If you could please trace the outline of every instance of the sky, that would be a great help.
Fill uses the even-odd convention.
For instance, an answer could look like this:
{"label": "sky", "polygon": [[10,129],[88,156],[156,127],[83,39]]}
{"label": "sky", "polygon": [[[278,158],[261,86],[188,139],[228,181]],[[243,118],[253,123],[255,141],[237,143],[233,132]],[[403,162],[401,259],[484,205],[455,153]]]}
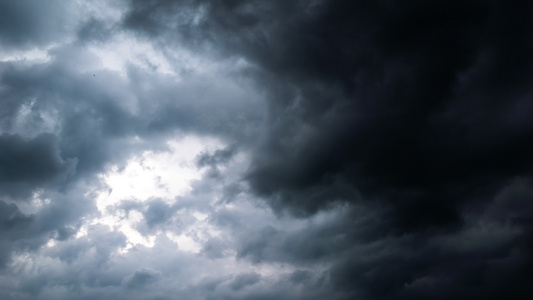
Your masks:
{"label": "sky", "polygon": [[0,300],[53,299],[189,299],[193,300],[256,299],[401,300],[418,299],[533,299],[533,124],[533,2],[526,0],[421,1],[368,0],[219,0],[16,1],[0,0]]}

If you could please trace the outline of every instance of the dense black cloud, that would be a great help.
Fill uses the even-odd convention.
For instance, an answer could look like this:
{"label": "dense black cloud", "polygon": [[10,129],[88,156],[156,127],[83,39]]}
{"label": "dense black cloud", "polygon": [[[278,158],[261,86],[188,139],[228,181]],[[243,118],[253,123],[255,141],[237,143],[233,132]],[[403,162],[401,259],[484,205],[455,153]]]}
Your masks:
{"label": "dense black cloud", "polygon": [[[276,93],[272,96],[271,128],[262,151],[257,154],[249,176],[252,186],[260,193],[282,199],[281,209],[286,206],[311,213],[334,200],[359,200],[348,192],[343,183],[356,187],[370,198],[385,198],[398,205],[400,222],[410,226],[457,221],[456,205],[493,192],[490,187],[496,187],[517,176],[530,176],[532,164],[529,154],[533,147],[528,138],[533,127],[529,119],[520,116],[515,107],[530,111],[532,104],[526,104],[531,97],[531,60],[523,49],[532,49],[528,18],[528,2],[518,2],[513,5],[483,2],[466,4],[451,2],[441,5],[414,3],[385,5],[377,3],[335,1],[326,3],[315,14],[307,15],[295,9],[296,27],[281,27],[270,43],[285,50],[267,60],[257,60],[283,81],[277,81],[267,88],[287,90],[287,95]],[[475,74],[481,59],[486,70],[481,74]],[[496,84],[491,83],[504,74],[516,79],[505,78]],[[505,53],[500,49],[504,43],[509,50],[517,53]],[[325,197],[318,197],[320,189]]]}

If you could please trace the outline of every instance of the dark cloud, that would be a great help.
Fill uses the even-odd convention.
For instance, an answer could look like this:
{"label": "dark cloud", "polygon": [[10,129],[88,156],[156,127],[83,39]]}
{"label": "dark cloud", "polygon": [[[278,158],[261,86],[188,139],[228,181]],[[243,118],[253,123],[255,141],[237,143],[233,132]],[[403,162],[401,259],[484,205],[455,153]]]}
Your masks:
{"label": "dark cloud", "polygon": [[29,196],[34,189],[47,183],[67,180],[68,176],[72,176],[75,172],[77,160],[75,158],[63,159],[60,154],[57,137],[51,134],[42,134],[32,139],[27,140],[18,135],[1,134],[0,137],[0,184],[1,190],[0,194],[11,196],[15,198]]}
{"label": "dark cloud", "polygon": [[230,288],[233,290],[240,290],[248,286],[254,285],[260,281],[261,277],[259,274],[255,273],[246,273],[244,274],[240,274],[235,277],[230,283]]}
{"label": "dark cloud", "polygon": [[[42,5],[34,1],[0,4],[0,276],[8,281],[0,286],[1,299],[170,299],[477,299],[532,298],[527,282],[532,273],[533,126],[533,43],[532,4],[526,0],[499,1],[352,1],[128,0],[102,10],[95,6],[52,2]],[[227,146],[200,153],[192,164],[202,173],[190,184],[190,190],[171,199],[124,199],[102,211],[96,204],[106,199],[101,175],[149,152],[169,151],[166,142],[184,134],[213,138]],[[90,223],[109,213],[121,222],[133,216],[141,218],[129,226],[154,246],[131,242],[116,224],[111,227]],[[127,57],[119,68],[109,66],[104,53],[115,44],[126,45],[115,58]],[[195,254],[170,239],[169,233],[186,236],[199,246]],[[45,53],[46,58],[32,59],[31,49]],[[158,55],[128,53],[135,47]]]}
{"label": "dark cloud", "polygon": [[258,195],[269,197],[275,210],[289,210],[299,215],[309,215],[336,202],[359,201],[358,190],[368,198],[385,199],[396,206],[398,226],[407,228],[458,223],[461,204],[476,198],[489,196],[515,176],[530,176],[532,163],[528,154],[533,146],[527,140],[533,127],[526,115],[532,108],[526,99],[531,99],[532,63],[528,53],[532,46],[529,2],[519,0],[510,5],[501,1],[452,2],[433,4],[411,1],[405,3],[358,1],[297,2],[289,4],[281,1],[259,2],[225,1],[217,2],[189,1],[183,7],[191,19],[177,27],[165,17],[178,8],[174,1],[156,1],[149,4],[132,3],[132,9],[125,19],[125,27],[139,32],[191,42],[190,47],[198,50],[216,48],[222,55],[242,56],[256,66],[250,74],[256,78],[256,84],[268,94],[269,114],[262,145],[255,153],[247,178]]}
{"label": "dark cloud", "polygon": [[308,271],[302,270],[298,270],[296,271],[295,271],[290,275],[289,280],[294,283],[304,283],[309,281],[312,275],[312,273]]}
{"label": "dark cloud", "polygon": [[160,273],[150,269],[142,269],[138,271],[137,271],[132,275],[129,277],[125,279],[125,284],[127,288],[134,289],[139,289],[147,285],[154,283],[161,276]]}
{"label": "dark cloud", "polygon": [[66,4],[59,1],[51,1],[45,4],[39,3],[39,1],[30,0],[22,2],[4,2],[0,3],[0,9],[1,13],[0,20],[0,39],[2,42],[2,48],[12,49],[9,48],[40,46],[63,40],[66,34],[70,33],[71,27],[76,25],[76,17],[69,12],[75,5],[71,3]]}
{"label": "dark cloud", "polygon": [[[224,149],[215,150],[213,154],[206,152],[204,152],[198,155],[196,159],[198,168],[209,167],[209,175],[212,177],[216,177],[220,176],[219,165],[223,165],[229,162],[236,153],[237,151],[235,146],[231,146]],[[227,191],[229,195],[236,192],[234,184],[233,187],[229,187]]]}
{"label": "dark cloud", "polygon": [[216,150],[212,154],[205,152],[200,154],[197,158],[197,165],[200,167],[207,167],[205,166],[215,167],[219,164],[223,164],[228,162],[235,154],[236,150],[234,147],[228,147],[228,148]]}
{"label": "dark cloud", "polygon": [[227,250],[228,246],[223,239],[217,238],[212,238],[210,239],[204,243],[201,253],[207,257],[211,259],[215,259],[220,258],[226,256],[224,252]]}
{"label": "dark cloud", "polygon": [[[481,78],[458,80],[478,64],[479,57],[510,38],[506,35],[490,34],[492,27],[520,27],[509,42],[531,46],[530,36],[522,32],[527,26],[527,19],[517,2],[516,9],[521,11],[501,15],[499,3],[447,3],[444,7],[412,3],[399,5],[358,2],[333,1],[326,3],[316,15],[294,14],[302,19],[297,28],[283,27],[272,44],[282,46],[287,50],[264,62],[265,68],[278,65],[275,59],[284,60],[272,73],[287,80],[290,84],[276,82],[268,87],[286,90],[283,94],[277,92],[271,96],[271,125],[261,152],[257,153],[249,175],[250,184],[258,193],[272,197],[279,210],[287,207],[300,211],[314,212],[333,201],[358,201],[357,193],[350,192],[350,187],[356,188],[368,198],[384,198],[397,206],[401,226],[413,227],[457,221],[459,204],[495,192],[488,187],[501,185],[516,176],[529,176],[532,169],[528,154],[531,146],[526,137],[531,133],[531,121],[509,117],[514,105],[524,105],[522,99],[531,97],[529,72],[514,70],[508,72],[521,79],[508,81],[505,88],[514,91],[498,96],[493,85]],[[530,58],[525,53],[494,55],[484,76],[515,59],[522,61],[516,68],[531,68]],[[483,82],[474,87],[468,83],[476,80]],[[475,114],[481,114],[491,120],[478,118]],[[512,118],[518,123],[511,125],[508,118]]]}
{"label": "dark cloud", "polygon": [[82,43],[99,42],[104,42],[109,39],[112,38],[112,34],[114,29],[113,24],[109,24],[108,22],[94,18],[93,18],[88,21],[82,25],[78,31],[78,35],[79,39]]}
{"label": "dark cloud", "polygon": [[38,251],[43,245],[50,241],[65,241],[72,237],[79,229],[81,225],[80,218],[91,216],[94,211],[94,204],[91,200],[79,195],[79,191],[75,187],[71,187],[62,194],[54,192],[40,192],[37,199],[32,200],[38,202],[39,208],[33,213],[24,212],[20,206],[28,203],[21,203],[17,204],[0,201],[1,212],[0,217],[0,264],[0,271],[9,262],[13,255],[21,253]]}
{"label": "dark cloud", "polygon": [[[6,104],[10,111],[0,122],[3,126],[3,130],[10,132],[17,132],[25,136],[36,134],[54,132],[58,138],[59,148],[63,156],[78,159],[77,170],[79,175],[85,175],[87,171],[92,171],[102,167],[106,160],[125,152],[112,147],[113,139],[119,134],[124,135],[129,132],[123,127],[127,122],[131,122],[131,117],[117,98],[126,96],[116,87],[120,84],[116,75],[105,73],[100,75],[108,80],[115,82],[114,87],[100,89],[95,81],[87,82],[88,74],[78,70],[95,62],[95,57],[83,51],[77,52],[75,47],[54,48],[52,62],[41,64],[25,64],[21,62],[7,62],[2,73],[2,102]],[[72,63],[76,63],[78,69],[73,68]]]}
{"label": "dark cloud", "polygon": [[[185,76],[182,83],[177,83],[173,78],[155,73],[147,74],[144,70],[132,64],[126,66],[127,80],[116,73],[108,70],[91,70],[101,62],[94,54],[76,44],[53,48],[49,53],[51,60],[45,63],[30,64],[20,61],[0,63],[0,75],[2,86],[0,102],[5,109],[0,112],[0,126],[7,132],[17,132],[25,136],[54,132],[58,137],[62,154],[78,160],[77,169],[79,175],[89,175],[100,170],[110,161],[117,162],[141,148],[157,148],[168,136],[178,131],[207,135],[217,135],[231,140],[246,141],[251,140],[261,121],[261,110],[256,110],[259,106],[250,89],[230,79],[215,80],[206,75]],[[135,135],[145,143],[130,144]],[[153,99],[159,99],[154,104]]]}
{"label": "dark cloud", "polygon": [[21,240],[33,223],[33,217],[25,215],[19,211],[17,206],[14,204],[9,204],[4,202],[0,202],[1,212],[0,218],[1,224],[0,235],[1,239],[0,256],[0,267],[3,267],[9,259],[12,251],[16,249],[17,245],[17,241]]}
{"label": "dark cloud", "polygon": [[[364,299],[406,299],[443,298],[469,299],[500,298],[510,294],[517,298],[529,294],[526,287],[532,260],[529,254],[531,245],[531,205],[523,202],[530,198],[531,185],[520,180],[499,191],[484,209],[476,208],[464,213],[461,228],[453,231],[430,228],[407,234],[396,234],[397,230],[389,222],[387,209],[356,207],[341,213],[332,213],[329,218],[320,217],[321,221],[313,221],[300,230],[280,229],[269,227],[249,230],[246,234],[241,233],[236,245],[238,257],[248,260],[255,264],[287,263],[303,268],[316,267],[331,262],[333,266],[325,271],[326,280],[322,281],[320,291],[332,290],[327,293],[336,299],[350,299],[356,297]],[[297,270],[288,278],[295,284],[318,285],[320,274]],[[516,211],[510,207],[521,207]]]}

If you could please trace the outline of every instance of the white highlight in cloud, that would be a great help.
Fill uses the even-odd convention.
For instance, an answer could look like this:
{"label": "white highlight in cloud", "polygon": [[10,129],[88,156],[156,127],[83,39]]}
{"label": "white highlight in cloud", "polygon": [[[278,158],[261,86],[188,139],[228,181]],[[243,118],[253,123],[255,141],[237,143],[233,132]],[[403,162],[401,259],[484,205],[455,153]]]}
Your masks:
{"label": "white highlight in cloud", "polygon": [[178,249],[185,251],[197,253],[201,250],[201,245],[195,241],[194,240],[194,239],[189,236],[185,234],[176,235],[170,232],[166,232],[166,236],[171,240],[178,244]]}
{"label": "white highlight in cloud", "polygon": [[[191,191],[191,182],[200,179],[203,171],[197,169],[195,162],[196,156],[207,148],[222,148],[223,144],[219,141],[211,138],[188,136],[167,142],[168,150],[161,152],[146,151],[139,156],[131,158],[122,169],[117,166],[112,166],[108,172],[99,176],[107,189],[99,191],[96,201],[97,207],[101,214],[100,218],[93,220],[91,224],[104,224],[126,235],[129,244],[128,248],[137,244],[141,244],[149,247],[153,246],[156,235],[145,237],[134,228],[142,221],[144,215],[133,209],[125,215],[122,209],[110,209],[126,201],[139,203],[156,198],[162,199],[171,205],[177,196],[183,196]],[[186,251],[198,252],[200,248],[199,244],[187,235],[178,235],[172,234],[168,236],[179,245],[179,249]],[[202,221],[206,219],[207,215],[193,211],[189,213],[196,219]]]}
{"label": "white highlight in cloud", "polygon": [[179,75],[174,68],[172,64],[161,51],[155,49],[153,45],[145,41],[140,40],[128,34],[121,34],[116,36],[105,44],[96,44],[89,47],[89,51],[95,54],[101,61],[104,68],[115,71],[126,77],[127,66],[130,64],[134,65],[142,69],[162,74],[171,76],[178,80],[180,79]]}
{"label": "white highlight in cloud", "polygon": [[47,52],[54,46],[43,48],[33,48],[29,50],[3,51],[0,47],[0,62],[22,61],[30,63],[45,63],[50,61],[50,57]]}

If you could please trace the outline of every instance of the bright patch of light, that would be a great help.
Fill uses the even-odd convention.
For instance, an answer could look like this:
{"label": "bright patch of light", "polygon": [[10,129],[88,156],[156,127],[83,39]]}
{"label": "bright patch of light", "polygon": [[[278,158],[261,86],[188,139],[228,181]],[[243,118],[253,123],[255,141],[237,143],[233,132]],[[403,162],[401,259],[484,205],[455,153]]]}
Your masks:
{"label": "bright patch of light", "polygon": [[189,236],[188,236],[184,234],[176,235],[170,232],[166,234],[169,239],[177,243],[179,249],[185,251],[197,253],[201,250],[201,246]]}
{"label": "bright patch of light", "polygon": [[208,215],[203,213],[197,212],[193,212],[192,215],[197,219],[200,221],[203,221],[207,219],[208,217]]}
{"label": "bright patch of light", "polygon": [[97,206],[100,211],[104,211],[109,205],[115,205],[124,200],[145,201],[152,198],[172,199],[178,196],[182,196],[191,190],[190,182],[201,177],[202,172],[198,170],[195,164],[195,157],[208,146],[221,148],[220,144],[217,140],[194,137],[186,137],[177,141],[168,141],[169,151],[161,152],[146,151],[141,156],[130,159],[123,170],[115,166],[108,173],[99,175],[103,182],[108,186],[109,190],[101,192],[97,200]]}
{"label": "bright patch of light", "polygon": [[85,225],[81,227],[77,232],[75,238],[77,239],[88,235],[87,226]]}
{"label": "bright patch of light", "polygon": [[141,41],[130,35],[120,34],[106,44],[93,45],[89,47],[90,51],[96,55],[101,61],[104,68],[115,71],[124,76],[126,75],[126,68],[128,64],[132,64],[142,69],[156,72],[162,74],[172,76],[179,80],[179,74],[174,69],[169,61],[161,51],[156,50],[153,45],[145,41]]}
{"label": "bright patch of light", "polygon": [[[130,245],[141,244],[148,247],[152,247],[156,236],[145,237],[134,228],[143,220],[143,216],[138,210],[130,210],[126,215],[124,209],[116,209],[122,202],[127,201],[141,203],[148,200],[156,198],[162,199],[170,205],[174,202],[177,196],[184,196],[192,190],[191,182],[201,178],[204,171],[197,169],[195,161],[196,156],[207,148],[217,149],[223,147],[219,140],[190,136],[167,142],[168,151],[160,152],[146,151],[142,155],[131,158],[124,168],[120,169],[116,166],[111,168],[108,172],[98,176],[107,188],[98,192],[96,201],[97,207],[101,214],[100,218],[93,220],[92,224],[105,224],[114,230],[121,231],[127,238]],[[174,238],[181,250],[197,252],[200,248],[199,244],[189,237],[180,235]],[[197,212],[191,212],[195,218],[201,221],[206,219],[208,215]]]}
{"label": "bright patch of light", "polygon": [[50,239],[47,243],[46,246],[48,247],[52,247],[56,245],[56,241],[54,239]]}
{"label": "bright patch of light", "polygon": [[0,62],[19,61],[24,61],[32,63],[45,63],[50,60],[50,56],[48,54],[48,50],[53,47],[48,47],[46,48],[35,48],[28,50],[23,51],[19,50],[11,52],[7,51],[2,51],[0,48]]}

